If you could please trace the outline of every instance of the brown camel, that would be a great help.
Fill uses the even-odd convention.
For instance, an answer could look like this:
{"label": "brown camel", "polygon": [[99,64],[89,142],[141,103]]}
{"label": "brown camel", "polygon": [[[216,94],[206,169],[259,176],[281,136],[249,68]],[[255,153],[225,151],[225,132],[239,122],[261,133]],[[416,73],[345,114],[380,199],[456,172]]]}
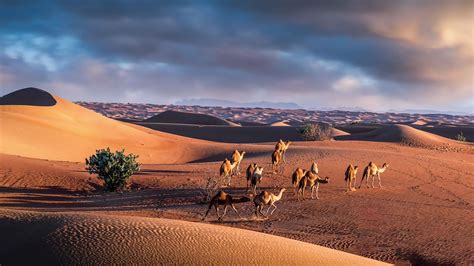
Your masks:
{"label": "brown camel", "polygon": [[221,165],[220,170],[220,176],[227,185],[228,186],[230,186],[231,182],[231,179],[233,175],[233,170],[237,164],[237,162],[232,163],[226,158]]}
{"label": "brown camel", "polygon": [[295,195],[296,195],[298,190],[298,186],[300,181],[306,173],[307,171],[299,167],[293,172],[292,177],[292,183],[293,187],[295,190]]}
{"label": "brown camel", "polygon": [[272,171],[273,173],[277,173],[278,172],[282,162],[282,151],[275,150],[272,154]]}
{"label": "brown camel", "polygon": [[375,176],[377,176],[379,184],[379,187],[382,188],[380,176],[381,173],[385,172],[385,170],[390,166],[386,163],[383,164],[382,168],[377,167],[373,162],[370,162],[365,168],[363,174],[359,187],[360,188],[362,184],[362,182],[366,177],[366,185],[368,189],[369,187],[369,180],[371,176],[372,178],[372,188],[374,188]]}
{"label": "brown camel", "polygon": [[256,191],[257,183],[260,183],[262,179],[263,175],[263,167],[259,167],[257,166],[254,170],[254,171],[251,178],[251,188],[253,195],[256,195]]}
{"label": "brown camel", "polygon": [[288,141],[284,142],[284,141],[280,139],[275,146],[275,150],[280,151],[282,155],[282,161],[285,162],[286,162],[286,157],[285,159],[286,152],[288,149],[291,143],[291,141]]}
{"label": "brown camel", "polygon": [[298,189],[298,195],[297,197],[299,201],[299,196],[302,195],[302,199],[304,200],[305,198],[304,193],[307,186],[311,187],[311,199],[314,199],[314,193],[316,190],[316,198],[319,199],[319,195],[318,193],[320,184],[327,184],[329,181],[329,177],[321,178],[316,174],[312,171],[308,171],[302,178],[300,181]]}
{"label": "brown camel", "polygon": [[356,178],[358,167],[359,166],[353,166],[351,163],[347,168],[345,174],[345,180],[347,184],[347,191],[355,191]]}
{"label": "brown camel", "polygon": [[[234,203],[238,203],[249,202],[250,198],[246,197],[242,197],[238,199],[233,199],[230,195],[223,191],[219,191],[211,200],[209,207],[205,214],[205,215],[202,219],[203,222],[214,205],[218,219],[218,220],[222,220],[226,213],[228,207],[231,206],[236,213],[237,213],[239,217],[241,217],[234,205]],[[219,216],[219,207],[220,205],[224,205],[224,211],[222,215],[223,216]]]}
{"label": "brown camel", "polygon": [[240,165],[243,159],[246,152],[244,151],[240,152],[237,150],[235,150],[232,155],[232,161],[233,163],[237,162],[236,167],[234,169],[234,174],[240,175]]}
{"label": "brown camel", "polygon": [[249,184],[250,180],[251,182],[252,175],[254,171],[257,166],[257,163],[253,162],[254,163],[251,163],[248,167],[246,171],[247,187],[248,190]]}
{"label": "brown camel", "polygon": [[[278,201],[282,198],[283,193],[286,189],[285,188],[281,188],[279,193],[278,195],[274,195],[273,193],[265,191],[263,191],[257,195],[254,199],[255,208],[255,214],[258,219],[258,214],[259,212],[262,216],[267,217],[269,211],[272,206],[274,207],[274,208],[270,214],[270,215],[274,214],[272,213],[278,208],[273,204]],[[264,206],[269,204],[269,208],[267,210],[266,215],[262,213],[263,206]]]}

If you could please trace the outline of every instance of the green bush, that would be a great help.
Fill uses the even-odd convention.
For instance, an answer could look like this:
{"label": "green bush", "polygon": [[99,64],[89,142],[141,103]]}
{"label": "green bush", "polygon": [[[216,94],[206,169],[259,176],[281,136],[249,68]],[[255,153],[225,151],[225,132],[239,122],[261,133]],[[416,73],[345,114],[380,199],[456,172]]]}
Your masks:
{"label": "green bush", "polygon": [[320,140],[326,140],[331,139],[331,128],[328,124],[322,123],[318,123],[310,122],[312,123],[307,123],[303,125],[300,129],[300,133],[302,134],[302,138],[305,140],[311,141]]}
{"label": "green bush", "polygon": [[463,134],[463,132],[459,132],[461,133],[457,134],[455,138],[456,140],[466,142],[467,140],[466,138]]}
{"label": "green bush", "polygon": [[112,153],[109,148],[96,150],[96,154],[91,156],[85,160],[87,165],[86,170],[91,174],[97,174],[99,179],[103,180],[105,190],[110,191],[122,190],[128,182],[130,176],[139,171],[139,165],[136,159],[138,156],[133,154],[125,155],[123,150]]}

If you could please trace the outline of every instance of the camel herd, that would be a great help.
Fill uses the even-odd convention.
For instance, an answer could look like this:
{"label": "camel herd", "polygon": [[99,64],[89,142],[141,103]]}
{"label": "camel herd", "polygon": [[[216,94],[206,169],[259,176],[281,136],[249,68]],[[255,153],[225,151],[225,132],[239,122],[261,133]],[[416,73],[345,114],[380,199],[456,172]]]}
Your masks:
{"label": "camel herd", "polygon": [[[253,200],[255,207],[255,215],[258,219],[259,214],[266,218],[274,212],[277,208],[275,203],[281,199],[287,188],[281,188],[277,195],[264,190],[257,194],[257,185],[262,182],[264,168],[255,162],[249,164],[246,170],[247,191],[254,196]],[[294,171],[291,177],[291,183],[295,191],[295,195],[298,201],[305,199],[305,191],[308,186],[311,190],[311,199],[314,199],[314,193],[316,193],[316,199],[319,199],[318,191],[320,184],[328,184],[330,177],[321,178],[319,175],[318,163],[314,162],[310,165],[310,170],[305,170],[299,167]],[[205,220],[211,209],[214,207],[219,220],[222,220],[226,213],[229,206],[241,217],[234,205],[236,203],[250,202],[252,198],[246,197],[242,197],[238,199],[234,199],[231,195],[221,190],[212,198],[208,208],[202,220]],[[246,152],[235,150],[232,155],[232,161],[226,158],[222,163],[220,167],[220,178],[226,186],[231,186],[232,177],[241,175],[240,166]],[[290,141],[285,142],[280,139],[275,146],[275,150],[271,154],[272,173],[277,173],[284,162],[286,162],[285,155],[291,143]],[[382,188],[380,174],[386,171],[389,166],[386,162],[380,169],[374,162],[371,162],[365,167],[359,187],[360,188],[365,178],[367,188],[369,188],[369,180],[372,176],[372,188],[374,188],[375,178],[377,176],[379,187]],[[356,191],[356,179],[358,166],[349,165],[345,172],[345,179],[347,187],[347,192]],[[224,210],[223,214],[219,216],[219,206],[223,206]],[[261,212],[265,206],[268,206],[266,213]],[[273,206],[273,211],[269,211]]]}

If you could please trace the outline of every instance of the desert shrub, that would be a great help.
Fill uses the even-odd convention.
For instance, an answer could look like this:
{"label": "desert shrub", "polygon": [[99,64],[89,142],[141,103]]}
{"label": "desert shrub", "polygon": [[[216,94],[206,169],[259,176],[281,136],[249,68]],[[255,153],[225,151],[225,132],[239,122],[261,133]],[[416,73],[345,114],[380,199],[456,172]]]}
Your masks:
{"label": "desert shrub", "polygon": [[304,140],[310,141],[321,140],[326,140],[331,139],[331,129],[329,125],[324,123],[317,123],[311,122],[313,123],[307,123],[303,125],[300,129],[300,132]]}
{"label": "desert shrub", "polygon": [[207,178],[203,187],[203,192],[204,196],[203,199],[204,203],[205,203],[209,202],[216,193],[221,189],[224,184],[224,182],[220,176],[216,175],[212,175]]}
{"label": "desert shrub", "polygon": [[455,138],[456,140],[466,142],[467,140],[465,136],[464,137],[462,130],[460,133],[455,136]]}
{"label": "desert shrub", "polygon": [[125,155],[124,150],[113,153],[108,147],[107,149],[96,150],[96,153],[85,160],[87,165],[86,170],[91,174],[97,174],[99,179],[103,180],[105,190],[110,191],[122,190],[125,186],[132,175],[139,171],[139,163],[135,160],[139,157],[133,154]]}

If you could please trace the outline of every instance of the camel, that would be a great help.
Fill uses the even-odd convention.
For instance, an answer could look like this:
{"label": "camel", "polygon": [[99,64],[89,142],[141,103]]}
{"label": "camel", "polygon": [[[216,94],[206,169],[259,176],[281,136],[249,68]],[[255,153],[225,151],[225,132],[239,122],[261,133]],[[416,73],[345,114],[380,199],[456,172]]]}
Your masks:
{"label": "camel", "polygon": [[247,190],[249,187],[249,182],[251,181],[252,175],[255,169],[258,166],[257,163],[253,162],[255,163],[251,163],[248,167],[246,171],[247,186]]}
{"label": "camel", "polygon": [[298,187],[298,192],[297,197],[299,201],[299,196],[301,193],[303,201],[305,198],[304,193],[307,186],[311,187],[311,199],[314,199],[314,191],[316,191],[316,199],[319,199],[319,195],[318,193],[320,184],[325,184],[329,182],[329,177],[321,178],[315,173],[312,171],[307,171],[300,181]]}
{"label": "camel", "polygon": [[262,179],[263,175],[263,167],[259,167],[257,166],[252,174],[251,181],[251,188],[253,195],[256,195],[256,189],[257,183],[260,183]]}
{"label": "camel", "polygon": [[238,162],[234,162],[232,163],[226,158],[221,165],[220,170],[220,176],[228,186],[230,186],[231,180],[233,173],[233,169],[236,167],[237,163]]}
{"label": "camel", "polygon": [[[205,214],[205,215],[202,219],[203,222],[214,205],[214,207],[219,221],[223,219],[223,218],[226,214],[228,206],[231,206],[233,209],[238,215],[241,219],[241,217],[234,205],[234,203],[238,203],[249,202],[250,198],[246,197],[242,197],[238,199],[233,199],[230,195],[223,191],[219,191],[211,200],[209,207]],[[222,215],[223,216],[219,216],[219,205],[224,205],[224,211]]]}
{"label": "camel", "polygon": [[[274,203],[278,201],[282,198],[283,192],[287,191],[286,190],[285,188],[281,188],[279,193],[278,195],[274,195],[273,193],[265,191],[263,191],[256,196],[253,201],[254,201],[255,207],[256,207],[255,212],[256,217],[258,218],[258,213],[259,213],[266,218],[271,207],[273,206],[274,208],[270,214],[271,216],[273,213],[277,208]],[[269,205],[269,207],[267,210],[266,214],[267,215],[263,214],[262,209],[264,205]]]}
{"label": "camel", "polygon": [[301,179],[306,173],[307,171],[299,167],[293,172],[292,177],[292,184],[295,189],[295,195],[297,192],[297,188]]}
{"label": "camel", "polygon": [[275,170],[279,171],[278,170],[278,169],[282,162],[282,151],[276,150],[272,153],[272,172],[275,173],[277,172]]}
{"label": "camel", "polygon": [[246,152],[244,151],[240,152],[237,150],[235,150],[232,155],[232,162],[237,162],[237,164],[234,170],[238,176],[239,174],[240,176],[240,165],[243,159]]}
{"label": "camel", "polygon": [[353,166],[351,163],[346,170],[345,175],[345,180],[347,184],[347,191],[355,191],[356,178],[358,167],[359,166]]}
{"label": "camel", "polygon": [[282,161],[285,162],[286,162],[285,156],[286,152],[288,149],[291,143],[291,141],[287,141],[286,143],[282,140],[280,139],[275,146],[275,150],[277,151],[281,151],[282,155]]}
{"label": "camel", "polygon": [[380,176],[381,173],[385,172],[385,170],[390,166],[386,163],[383,164],[382,168],[377,167],[373,162],[369,162],[368,166],[365,167],[361,181],[359,187],[360,188],[365,177],[366,178],[366,185],[368,189],[369,187],[369,180],[371,176],[372,178],[372,188],[374,188],[375,175],[376,176],[377,176],[379,184],[379,187],[382,188]]}
{"label": "camel", "polygon": [[[307,171],[302,169],[298,167],[295,171],[292,176],[292,184],[294,188],[297,189],[298,186],[301,179],[306,173]],[[319,172],[318,166],[316,162],[313,162],[310,168],[310,170],[312,173],[317,175]],[[296,193],[297,190],[295,190]]]}

